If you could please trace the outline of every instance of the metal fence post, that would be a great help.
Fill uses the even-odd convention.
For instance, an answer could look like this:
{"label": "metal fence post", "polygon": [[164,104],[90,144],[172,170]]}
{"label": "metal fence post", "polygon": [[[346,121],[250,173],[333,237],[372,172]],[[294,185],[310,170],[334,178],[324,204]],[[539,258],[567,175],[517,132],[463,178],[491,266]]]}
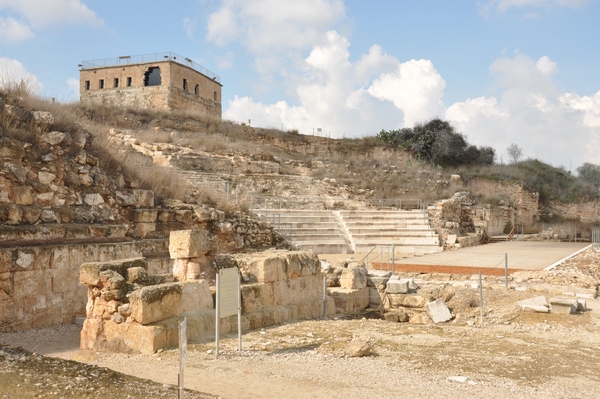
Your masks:
{"label": "metal fence post", "polygon": [[508,291],[508,253],[505,253],[505,286]]}
{"label": "metal fence post", "polygon": [[326,315],[327,307],[327,300],[326,281],[326,275],[323,275],[323,319],[326,320],[327,318],[327,313]]}
{"label": "metal fence post", "polygon": [[395,244],[392,244],[392,275],[396,274],[395,273]]}
{"label": "metal fence post", "polygon": [[482,273],[483,272],[479,271],[479,278],[480,298],[480,310],[481,324],[481,328],[484,328],[484,321],[483,316],[484,318],[483,305],[483,300],[482,281]]}

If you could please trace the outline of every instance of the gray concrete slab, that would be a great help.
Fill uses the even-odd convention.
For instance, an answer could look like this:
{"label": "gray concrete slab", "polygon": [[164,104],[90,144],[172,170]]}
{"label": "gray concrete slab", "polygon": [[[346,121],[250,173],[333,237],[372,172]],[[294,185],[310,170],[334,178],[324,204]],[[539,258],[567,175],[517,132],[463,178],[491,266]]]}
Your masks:
{"label": "gray concrete slab", "polygon": [[538,270],[546,268],[590,245],[589,243],[540,242],[518,241],[508,241],[499,243],[489,244],[459,249],[454,251],[446,251],[421,257],[398,259],[398,264],[459,266],[485,268],[505,268],[504,262],[505,254],[508,254],[508,265],[509,269]]}

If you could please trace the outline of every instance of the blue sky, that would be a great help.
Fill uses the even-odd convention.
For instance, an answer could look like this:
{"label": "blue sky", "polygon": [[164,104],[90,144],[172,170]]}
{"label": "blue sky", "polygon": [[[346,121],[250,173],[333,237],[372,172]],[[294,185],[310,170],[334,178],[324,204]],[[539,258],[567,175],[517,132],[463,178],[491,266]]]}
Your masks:
{"label": "blue sky", "polygon": [[600,0],[432,0],[410,1],[318,0],[184,0],[169,2],[89,0],[0,0],[0,83],[24,77],[40,95],[70,102],[78,99],[78,64],[83,60],[169,51],[189,57],[222,77],[224,118],[264,127],[295,129],[310,135],[318,128],[331,137],[357,137],[376,134],[379,130],[406,127],[438,116],[449,121],[474,144],[495,147],[498,161],[508,159],[506,149],[512,142],[521,145],[524,155],[573,170],[584,162],[600,163],[600,10]]}

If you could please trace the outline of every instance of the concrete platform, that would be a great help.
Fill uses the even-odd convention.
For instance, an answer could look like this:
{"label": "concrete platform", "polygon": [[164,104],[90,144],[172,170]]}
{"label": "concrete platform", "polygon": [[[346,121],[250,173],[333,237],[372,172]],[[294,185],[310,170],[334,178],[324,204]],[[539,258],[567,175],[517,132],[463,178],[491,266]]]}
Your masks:
{"label": "concrete platform", "polygon": [[481,268],[505,269],[505,254],[508,254],[508,268],[515,270],[540,270],[545,269],[587,247],[589,243],[538,242],[511,241],[459,249],[454,251],[446,251],[417,258],[402,259],[396,263],[396,270],[400,270],[402,265],[422,265],[448,267],[466,267],[473,268],[474,272]]}

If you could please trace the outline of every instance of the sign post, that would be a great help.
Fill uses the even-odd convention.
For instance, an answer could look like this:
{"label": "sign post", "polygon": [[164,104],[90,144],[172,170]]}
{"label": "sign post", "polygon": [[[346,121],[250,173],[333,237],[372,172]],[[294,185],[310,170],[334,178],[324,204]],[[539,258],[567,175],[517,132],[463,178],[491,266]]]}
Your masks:
{"label": "sign post", "polygon": [[184,399],[184,374],[185,364],[187,356],[187,318],[184,317],[183,321],[179,325],[179,365],[180,369],[179,373],[178,384],[179,391],[178,392],[178,399]]}
{"label": "sign post", "polygon": [[215,317],[216,347],[216,355],[218,358],[219,352],[220,319],[238,314],[238,348],[242,351],[241,330],[241,303],[240,274],[238,268],[220,269],[216,276],[216,313]]}

